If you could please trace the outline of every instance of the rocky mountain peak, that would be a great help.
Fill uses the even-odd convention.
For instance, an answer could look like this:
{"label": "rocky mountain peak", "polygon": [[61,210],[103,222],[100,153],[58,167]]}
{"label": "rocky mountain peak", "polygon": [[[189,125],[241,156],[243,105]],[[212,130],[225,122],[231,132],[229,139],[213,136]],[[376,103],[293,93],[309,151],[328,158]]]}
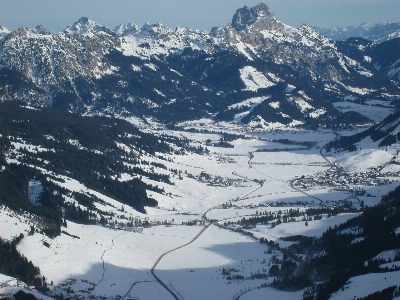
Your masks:
{"label": "rocky mountain peak", "polygon": [[89,35],[95,33],[100,33],[108,35],[113,36],[115,35],[113,31],[112,31],[106,27],[98,24],[90,19],[86,17],[81,17],[79,20],[72,25],[67,27],[66,31],[65,32],[71,35]]}
{"label": "rocky mountain peak", "polygon": [[259,29],[268,30],[275,29],[277,23],[279,22],[275,16],[266,3],[260,3],[259,5],[249,8],[247,5],[242,8],[237,10],[232,20],[232,26],[236,31],[241,31],[247,27],[256,23],[261,23],[263,28]]}
{"label": "rocky mountain peak", "polygon": [[4,26],[2,25],[0,25],[0,32],[10,32],[10,30]]}
{"label": "rocky mountain peak", "polygon": [[48,35],[52,34],[41,24],[38,25],[31,31],[37,34]]}
{"label": "rocky mountain peak", "polygon": [[5,27],[1,25],[0,26],[0,38],[1,38],[6,35],[10,33],[10,30],[9,30]]}
{"label": "rocky mountain peak", "polygon": [[114,33],[118,36],[125,36],[131,34],[135,34],[139,32],[140,32],[140,26],[137,25],[133,23],[121,23],[120,25],[115,27],[114,29]]}
{"label": "rocky mountain peak", "polygon": [[160,23],[155,24],[151,24],[147,22],[140,28],[141,32],[150,34],[151,35],[156,36],[162,34],[164,34],[172,31],[171,29],[164,25]]}

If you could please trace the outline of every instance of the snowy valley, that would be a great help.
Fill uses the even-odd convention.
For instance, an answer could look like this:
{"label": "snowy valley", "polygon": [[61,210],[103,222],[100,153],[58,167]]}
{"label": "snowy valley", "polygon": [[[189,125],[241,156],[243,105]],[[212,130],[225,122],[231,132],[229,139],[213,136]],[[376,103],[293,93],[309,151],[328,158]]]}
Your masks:
{"label": "snowy valley", "polygon": [[111,30],[84,17],[60,33],[52,34],[40,26],[33,29],[21,28],[12,32],[0,27],[0,298],[21,299],[29,294],[38,299],[362,299],[400,299],[400,111],[400,83],[397,47],[400,39],[394,37],[380,42],[354,38],[343,41],[331,40],[305,24],[296,29],[279,21],[264,2],[254,7],[239,8],[231,23],[208,32],[186,28],[170,29],[161,24],[122,24]]}
{"label": "snowy valley", "polygon": [[[5,158],[2,169],[3,176],[15,164],[31,166],[35,171],[24,187],[32,206],[46,206],[43,194],[47,192],[63,198],[61,234],[46,235],[46,224],[33,214],[2,206],[0,233],[3,239],[12,240],[23,234],[17,246],[18,251],[39,268],[49,290],[43,294],[37,294],[23,282],[4,275],[2,291],[6,294],[16,292],[22,288],[40,298],[63,295],[70,298],[110,298],[121,297],[129,299],[247,299],[261,299],[268,294],[287,299],[303,299],[304,288],[272,289],[273,281],[283,276],[279,273],[284,261],[292,261],[300,267],[307,259],[307,255],[298,254],[292,257],[290,246],[297,245],[302,238],[320,238],[325,231],[360,215],[365,207],[372,207],[380,203],[381,197],[397,187],[400,172],[398,152],[400,148],[398,142],[379,149],[379,141],[363,140],[356,151],[327,150],[326,146],[338,133],[349,136],[366,130],[358,127],[345,130],[320,129],[315,131],[297,129],[263,130],[242,133],[234,138],[231,132],[239,132],[240,126],[227,123],[209,124],[209,133],[169,130],[157,123],[145,123],[138,119],[129,119],[131,123],[159,139],[159,145],[169,139],[169,151],[162,151],[160,147],[151,154],[140,149],[134,142],[141,133],[129,134],[133,126],[128,123],[115,126],[127,131],[124,136],[131,136],[131,140],[115,141],[116,149],[102,150],[109,153],[119,151],[117,161],[129,167],[110,176],[115,182],[128,182],[139,177],[147,185],[146,194],[158,204],[145,207],[145,211],[139,212],[111,193],[101,191],[85,179],[79,180],[77,172],[61,174],[54,170],[53,162],[40,159],[40,153],[54,153],[60,151],[55,144],[65,141],[78,152],[95,153],[100,150],[91,147],[83,129],[80,133],[69,127],[67,136],[57,135],[58,128],[50,128],[43,139],[54,142],[53,147],[32,143],[34,136],[1,136]],[[351,286],[352,291],[358,296],[366,296],[372,291],[379,291],[395,284],[396,272],[376,274],[394,279],[370,284],[368,288]],[[28,113],[33,122],[42,116],[31,108],[13,106],[16,116],[2,119],[11,134],[13,123]],[[69,204],[90,212],[88,218],[71,221],[68,215]],[[393,249],[389,257],[382,253],[384,261],[382,266],[398,257],[398,250]],[[60,127],[64,126],[61,115],[56,115]],[[146,172],[139,176],[135,165]],[[278,274],[271,270],[272,266],[278,266]],[[359,230],[353,226],[342,231]],[[364,240],[361,236],[354,238],[354,242]]]}

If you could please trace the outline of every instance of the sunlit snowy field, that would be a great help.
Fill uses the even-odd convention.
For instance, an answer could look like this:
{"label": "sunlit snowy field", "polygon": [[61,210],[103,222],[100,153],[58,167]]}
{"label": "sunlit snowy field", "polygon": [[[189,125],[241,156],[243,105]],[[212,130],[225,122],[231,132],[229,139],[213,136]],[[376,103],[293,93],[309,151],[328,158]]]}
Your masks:
{"label": "sunlit snowy field", "polygon": [[[28,219],[14,214],[5,209],[0,209],[0,236],[8,240],[22,233],[26,236],[18,246],[19,251],[40,268],[48,283],[53,282],[52,290],[58,294],[69,288],[74,292],[85,297],[89,295],[111,297],[119,296],[132,299],[173,299],[172,295],[152,275],[151,270],[161,256],[165,254],[155,267],[154,272],[162,281],[182,299],[231,299],[242,294],[241,299],[302,299],[302,292],[282,292],[263,286],[274,278],[228,281],[223,274],[223,267],[238,270],[246,278],[258,272],[268,272],[272,254],[266,254],[267,246],[256,239],[237,232],[212,225],[206,228],[202,225],[187,226],[182,224],[192,220],[199,220],[206,213],[207,218],[217,220],[220,225],[228,221],[234,222],[264,212],[272,212],[294,208],[303,211],[309,207],[318,207],[350,197],[348,191],[333,191],[328,188],[316,187],[305,192],[292,187],[291,181],[302,176],[311,176],[329,169],[330,165],[320,154],[320,148],[336,136],[332,132],[291,130],[265,133],[253,133],[251,139],[238,139],[233,142],[235,148],[220,148],[209,146],[209,155],[188,154],[182,156],[161,154],[170,161],[145,156],[145,160],[163,163],[169,169],[182,170],[182,178],[170,175],[174,185],[143,179],[164,189],[165,194],[147,193],[159,202],[158,208],[146,208],[147,215],[141,214],[126,206],[123,215],[147,219],[153,222],[165,222],[137,233],[98,226],[85,226],[71,222],[63,229],[68,233],[52,239],[38,233],[28,236],[30,228]],[[281,241],[281,237],[294,235],[321,236],[326,229],[360,214],[350,213],[310,222],[308,227],[301,221],[281,224],[273,228],[269,225],[261,225],[249,230],[256,238],[263,237],[277,242],[284,247],[292,243]],[[349,153],[334,153],[326,158],[332,163],[339,163],[352,172],[366,171],[371,167],[386,164],[398,150],[396,145],[379,151],[365,143],[360,151]],[[370,289],[378,290],[394,284],[393,280],[384,281],[377,275],[370,274],[352,280],[347,291],[335,293],[334,298],[368,295]],[[57,183],[72,191],[81,191],[102,198],[105,203],[95,203],[100,210],[122,214],[118,209],[123,206],[116,201],[88,189],[79,182],[63,177],[65,183]],[[362,186],[371,197],[359,196],[369,206],[379,203],[381,196],[398,186],[398,181],[382,186]],[[203,145],[207,139],[218,141],[221,135],[162,131],[157,133],[184,135],[191,140],[192,145]],[[317,147],[299,150],[300,146],[286,145],[271,141],[279,139],[317,142]],[[199,180],[202,172],[219,177],[230,183],[225,186]],[[10,287],[0,288],[0,292],[16,291],[15,280],[2,275],[0,281],[9,283]],[[356,283],[364,280],[369,282],[367,291]],[[155,168],[155,172],[171,174],[164,169]],[[392,171],[398,171],[400,165],[390,165]],[[132,175],[126,174],[120,180],[128,180]],[[265,150],[283,149],[287,151],[269,152]],[[220,207],[224,203],[233,205],[227,208]],[[204,233],[194,239],[205,228]],[[44,246],[46,241],[51,247]],[[273,255],[281,255],[279,251]]]}

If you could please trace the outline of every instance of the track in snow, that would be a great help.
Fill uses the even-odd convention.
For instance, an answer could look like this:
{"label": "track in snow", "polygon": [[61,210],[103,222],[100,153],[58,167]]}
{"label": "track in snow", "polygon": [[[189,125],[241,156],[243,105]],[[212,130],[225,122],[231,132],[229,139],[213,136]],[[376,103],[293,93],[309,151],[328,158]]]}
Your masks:
{"label": "track in snow", "polygon": [[182,248],[192,243],[201,236],[204,232],[212,223],[210,223],[205,227],[189,242],[183,245],[168,251],[161,255],[153,266],[151,270],[151,273],[156,280],[158,282],[177,300],[183,299],[183,298],[180,294],[178,298],[178,292],[174,291],[163,282],[155,273],[155,269],[164,256],[172,252]]}

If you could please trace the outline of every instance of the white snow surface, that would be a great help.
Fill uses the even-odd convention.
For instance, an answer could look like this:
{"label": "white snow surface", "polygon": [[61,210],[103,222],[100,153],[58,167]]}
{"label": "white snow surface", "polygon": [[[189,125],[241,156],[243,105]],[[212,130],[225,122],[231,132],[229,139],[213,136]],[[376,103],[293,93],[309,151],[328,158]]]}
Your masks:
{"label": "white snow surface", "polygon": [[393,112],[393,110],[385,107],[374,106],[370,105],[366,105],[354,103],[352,102],[344,101],[342,102],[337,102],[333,103],[334,106],[342,112],[352,111],[356,111],[365,116],[376,122],[382,121],[383,119]]}
{"label": "white snow surface", "polygon": [[[228,283],[222,274],[222,268],[240,269],[240,275],[249,276],[268,267],[261,263],[265,257],[267,263],[271,257],[263,252],[269,248],[246,235],[211,225],[194,241],[190,243],[205,227],[196,225],[190,226],[181,224],[200,219],[205,212],[209,219],[217,219],[219,224],[250,217],[261,212],[274,212],[291,208],[303,210],[309,207],[317,207],[348,198],[349,191],[333,191],[329,188],[316,187],[308,189],[305,193],[291,186],[290,181],[303,175],[310,176],[329,170],[329,165],[320,154],[320,148],[336,136],[329,130],[308,131],[285,127],[281,130],[270,130],[248,131],[248,127],[203,119],[179,124],[187,128],[208,129],[210,133],[170,131],[148,118],[148,124],[137,118],[130,118],[130,122],[148,132],[189,138],[191,146],[200,146],[209,148],[209,153],[204,155],[188,152],[184,155],[158,153],[154,156],[143,153],[140,160],[161,163],[169,170],[155,167],[155,172],[169,175],[173,185],[161,182],[155,182],[143,176],[143,181],[164,189],[164,194],[148,191],[148,195],[158,201],[158,207],[146,208],[147,214],[141,214],[125,204],[123,213],[121,203],[87,187],[79,181],[40,169],[43,174],[51,175],[51,181],[69,191],[92,195],[103,201],[94,203],[98,210],[114,214],[114,219],[120,222],[130,217],[151,221],[152,227],[143,229],[142,233],[99,226],[85,226],[68,221],[67,227],[61,229],[67,233],[51,239],[39,233],[29,236],[30,226],[36,221],[27,215],[20,216],[9,210],[0,208],[0,236],[10,241],[22,232],[25,236],[18,246],[19,251],[40,268],[43,275],[54,282],[56,292],[61,292],[64,284],[70,285],[75,291],[93,289],[90,294],[95,296],[152,299],[172,299],[171,295],[152,276],[150,270],[160,257],[165,254],[156,267],[154,273],[185,299],[231,299],[246,290],[243,299],[262,299],[266,298],[301,299],[302,291],[293,293],[279,292],[270,288],[259,288],[264,284],[270,282],[273,278]],[[260,225],[250,230],[256,238],[263,237],[275,241],[283,247],[289,246],[292,242],[285,242],[280,238],[293,235],[320,236],[324,231],[359,214],[342,214],[316,221],[309,221],[307,226],[301,221],[280,224],[273,228],[269,225]],[[366,172],[372,167],[385,165],[395,154],[397,145],[379,150],[372,141],[363,141],[358,151],[333,153],[327,158],[333,163],[342,165],[348,170],[354,172]],[[392,178],[394,182],[381,186],[368,186],[364,187],[371,197],[359,196],[369,206],[378,203],[381,196],[398,186],[398,178]],[[224,132],[244,134],[242,138],[232,141],[233,148],[206,146],[207,141],[218,142]],[[318,148],[307,149],[299,145],[279,144],[279,139],[301,142],[312,141],[317,143]],[[34,152],[36,147],[20,140],[13,142],[16,156],[20,147]],[[264,97],[256,97],[234,105],[255,105],[264,101]],[[203,171],[219,181],[202,181],[201,175]],[[126,172],[117,180],[128,180],[134,178],[135,174]],[[36,198],[40,191],[38,182],[32,180],[33,191]],[[133,149],[130,145],[118,144],[119,148],[129,153]],[[388,165],[382,170],[398,171],[399,165]],[[169,169],[181,170],[182,178],[172,173]],[[349,135],[362,130],[356,129],[342,134]],[[233,207],[224,209],[221,205],[231,203]],[[65,200],[71,202],[76,201],[68,195]],[[150,166],[142,164],[143,169],[150,170]],[[47,151],[38,145],[38,151]],[[167,160],[161,160],[158,155],[163,156]],[[77,280],[71,284],[71,278]]]}
{"label": "white snow surface", "polygon": [[345,286],[344,290],[341,290],[338,292],[333,293],[330,299],[334,300],[349,299],[353,299],[354,296],[361,297],[369,296],[368,295],[377,291],[380,291],[388,287],[395,285],[399,285],[400,271],[385,273],[372,273],[364,275],[353,277],[349,280]]}
{"label": "white snow surface", "polygon": [[261,103],[270,97],[252,97],[254,98],[250,98],[238,103],[233,104],[229,106],[228,105],[228,109],[232,109],[239,108],[246,106],[252,107],[253,106],[257,105]]}
{"label": "white snow surface", "polygon": [[261,88],[267,88],[275,85],[275,83],[269,80],[263,73],[258,71],[254,67],[250,66],[247,66],[239,70],[240,72],[240,76],[243,82],[246,86],[245,90],[256,91]]}
{"label": "white snow surface", "polygon": [[361,213],[350,213],[348,214],[341,214],[334,218],[326,218],[326,216],[321,220],[312,221],[308,221],[308,226],[305,226],[305,222],[293,222],[281,224],[273,228],[270,228],[270,225],[259,225],[256,229],[252,229],[251,232],[256,236],[260,238],[263,237],[267,238],[269,240],[276,240],[283,237],[294,235],[299,235],[321,237],[323,232],[329,228],[344,222],[359,215]]}

